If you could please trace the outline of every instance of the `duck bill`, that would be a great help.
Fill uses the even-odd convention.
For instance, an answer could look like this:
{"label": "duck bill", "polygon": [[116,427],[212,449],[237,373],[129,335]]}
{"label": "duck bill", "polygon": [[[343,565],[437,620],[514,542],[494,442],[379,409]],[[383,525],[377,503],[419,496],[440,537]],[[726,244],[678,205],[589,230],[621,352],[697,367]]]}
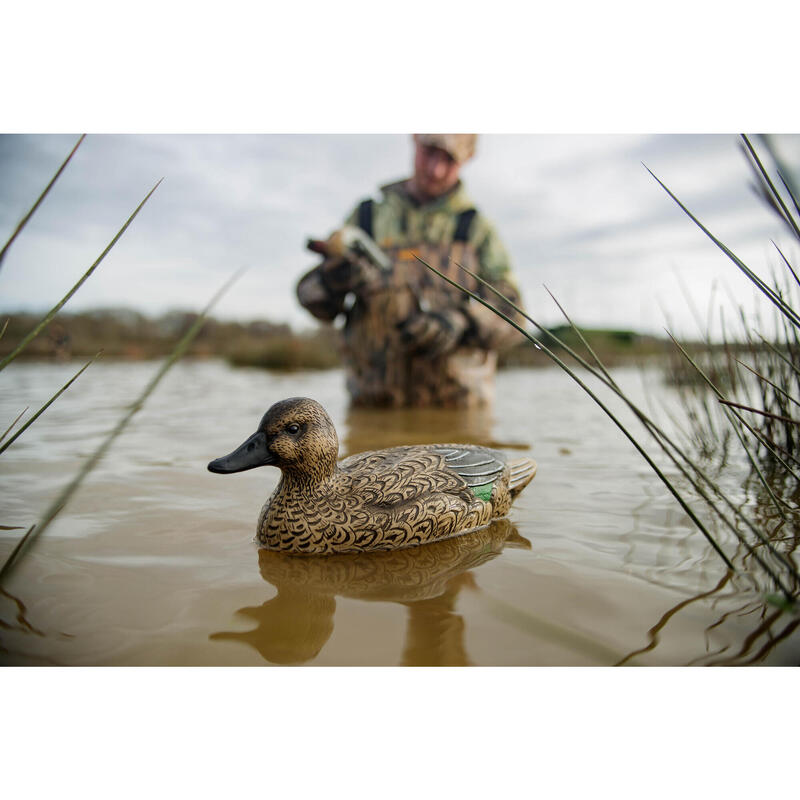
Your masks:
{"label": "duck bill", "polygon": [[235,450],[227,455],[211,461],[208,465],[208,470],[215,473],[226,474],[244,471],[258,467],[275,464],[274,456],[268,451],[266,434],[259,431],[251,436]]}

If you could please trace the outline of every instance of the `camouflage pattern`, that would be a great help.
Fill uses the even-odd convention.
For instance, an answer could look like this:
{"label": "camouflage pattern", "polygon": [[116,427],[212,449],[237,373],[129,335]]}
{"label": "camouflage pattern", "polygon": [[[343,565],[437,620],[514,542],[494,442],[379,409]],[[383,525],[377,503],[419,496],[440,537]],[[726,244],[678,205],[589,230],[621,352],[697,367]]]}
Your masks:
{"label": "camouflage pattern", "polygon": [[[383,199],[373,207],[373,238],[394,264],[388,274],[357,258],[346,262],[330,258],[302,278],[298,286],[299,301],[318,318],[331,321],[344,312],[343,353],[348,373],[348,388],[354,403],[365,405],[462,407],[491,403],[498,350],[517,340],[518,334],[504,321],[435,275],[415,258],[415,254],[468,289],[498,305],[497,298],[457,267],[456,262],[475,272],[519,305],[519,297],[507,254],[492,225],[479,213],[473,218],[467,242],[454,241],[459,213],[474,207],[460,183],[447,195],[420,207],[407,192],[407,181],[382,187]],[[358,224],[357,210],[348,219],[346,224]],[[503,311],[515,316],[509,307]]]}
{"label": "camouflage pattern", "polygon": [[463,163],[473,157],[476,149],[477,134],[414,134],[414,141],[425,146],[437,147],[445,151],[458,163]]}

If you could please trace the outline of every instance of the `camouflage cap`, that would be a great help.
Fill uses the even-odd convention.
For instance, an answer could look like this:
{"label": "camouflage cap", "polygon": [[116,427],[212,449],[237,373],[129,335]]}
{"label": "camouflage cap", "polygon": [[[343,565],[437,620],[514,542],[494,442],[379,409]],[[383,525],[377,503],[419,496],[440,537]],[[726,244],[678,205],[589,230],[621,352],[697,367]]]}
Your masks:
{"label": "camouflage cap", "polygon": [[457,163],[463,163],[474,155],[476,146],[477,134],[451,134],[414,134],[414,139],[417,143],[445,150]]}

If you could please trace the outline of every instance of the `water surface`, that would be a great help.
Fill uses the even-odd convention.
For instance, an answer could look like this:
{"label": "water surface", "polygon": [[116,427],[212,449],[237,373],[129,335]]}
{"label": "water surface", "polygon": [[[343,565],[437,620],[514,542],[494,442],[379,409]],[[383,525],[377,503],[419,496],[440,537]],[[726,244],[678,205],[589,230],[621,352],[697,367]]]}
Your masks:
{"label": "water surface", "polygon": [[[558,370],[508,370],[499,374],[493,412],[349,410],[340,371],[288,374],[232,368],[218,361],[181,362],[169,374],[72,501],[18,567],[0,599],[0,657],[5,664],[122,665],[568,665],[795,664],[800,657],[797,621],[762,603],[762,577],[728,576],[723,564],[634,449],[597,407]],[[259,508],[277,483],[278,472],[270,467],[225,477],[206,472],[206,462],[230,451],[254,431],[265,408],[279,399],[302,394],[325,404],[340,433],[341,455],[400,444],[455,441],[481,443],[531,455],[539,464],[538,475],[516,502],[509,518],[473,535],[405,551],[303,559],[259,550],[252,539]],[[0,458],[0,526],[25,528],[34,523],[155,372],[156,363],[97,363]],[[4,372],[0,420],[11,420],[26,406],[37,407],[75,371],[75,365],[15,363]],[[635,396],[643,397],[642,375],[632,368],[614,374]],[[654,371],[646,376],[651,404],[671,401]],[[0,529],[0,557],[6,558],[21,531]],[[733,492],[744,476],[732,475]],[[721,535],[730,554],[735,544]]]}

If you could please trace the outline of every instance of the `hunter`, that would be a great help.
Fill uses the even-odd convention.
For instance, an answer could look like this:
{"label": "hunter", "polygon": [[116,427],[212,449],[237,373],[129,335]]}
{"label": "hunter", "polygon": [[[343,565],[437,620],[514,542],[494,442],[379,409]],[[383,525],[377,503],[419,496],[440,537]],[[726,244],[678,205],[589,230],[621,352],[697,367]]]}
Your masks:
{"label": "hunter", "polygon": [[[301,278],[296,289],[300,303],[319,320],[331,321],[344,314],[342,351],[347,372],[347,386],[354,404],[374,406],[429,406],[458,407],[487,405],[492,402],[498,351],[519,340],[517,332],[503,320],[427,269],[416,257],[427,262],[477,294],[499,306],[497,298],[458,267],[458,263],[475,272],[519,306],[520,298],[507,253],[491,223],[474,206],[459,178],[460,167],[475,154],[476,134],[416,134],[413,177],[381,187],[382,199],[361,201],[345,223],[359,228],[370,237],[387,258],[388,269],[381,269],[358,252],[335,253],[327,241],[310,241],[309,248],[325,256],[322,263]],[[520,321],[509,307],[503,311]]]}

